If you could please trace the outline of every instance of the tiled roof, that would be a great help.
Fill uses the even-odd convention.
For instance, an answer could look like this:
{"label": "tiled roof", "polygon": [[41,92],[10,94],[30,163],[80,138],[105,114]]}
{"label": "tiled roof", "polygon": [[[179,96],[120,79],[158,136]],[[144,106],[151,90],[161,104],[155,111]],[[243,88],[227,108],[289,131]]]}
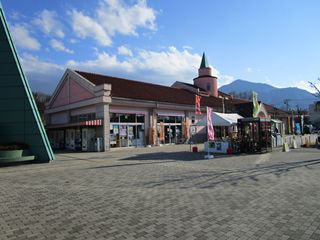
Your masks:
{"label": "tiled roof", "polygon": [[[111,97],[117,97],[133,99],[145,100],[163,102],[182,104],[191,105],[195,105],[195,95],[185,90],[159,85],[147,83],[143,82],[108,76],[98,74],[79,71],[75,71],[80,75],[92,83],[96,85],[107,84],[111,84]],[[201,100],[201,106],[207,106],[212,107],[217,109],[222,107],[222,100],[218,98],[214,97],[205,97],[203,96]],[[225,108],[229,108],[232,107],[227,101],[225,104]]]}
{"label": "tiled roof", "polygon": [[272,106],[265,103],[263,103],[267,111],[272,117],[276,117],[281,118],[290,116],[290,113],[287,112],[283,110]]}
{"label": "tiled roof", "polygon": [[[253,104],[251,101],[247,101],[245,102],[240,102],[235,104],[235,110],[241,115],[245,117],[250,117],[252,116],[253,108]],[[285,111],[267,104],[265,103],[263,103],[264,106],[269,115],[273,118],[284,118],[290,116],[290,114]],[[245,101],[244,99],[243,101]]]}

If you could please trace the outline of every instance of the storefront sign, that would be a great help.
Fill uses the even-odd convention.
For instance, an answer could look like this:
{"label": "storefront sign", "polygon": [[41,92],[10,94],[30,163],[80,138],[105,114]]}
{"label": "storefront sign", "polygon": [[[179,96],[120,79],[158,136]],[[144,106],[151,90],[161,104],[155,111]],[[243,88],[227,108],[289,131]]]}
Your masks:
{"label": "storefront sign", "polygon": [[85,121],[85,125],[88,126],[99,126],[103,125],[102,119],[94,119],[96,120],[91,120]]}

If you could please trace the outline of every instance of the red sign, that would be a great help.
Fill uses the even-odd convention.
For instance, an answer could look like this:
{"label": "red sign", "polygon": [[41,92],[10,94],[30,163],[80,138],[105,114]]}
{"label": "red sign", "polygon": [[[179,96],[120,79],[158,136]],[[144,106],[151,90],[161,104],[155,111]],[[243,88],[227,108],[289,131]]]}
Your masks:
{"label": "red sign", "polygon": [[85,121],[85,125],[88,126],[99,126],[103,125],[102,120],[103,119],[97,119],[95,120],[91,120]]}
{"label": "red sign", "polygon": [[211,141],[209,140],[213,141],[215,137],[214,135],[214,131],[212,119],[212,108],[207,107],[207,128],[208,140]]}
{"label": "red sign", "polygon": [[200,105],[201,97],[199,95],[195,95],[195,113],[196,115],[200,115],[201,113]]}

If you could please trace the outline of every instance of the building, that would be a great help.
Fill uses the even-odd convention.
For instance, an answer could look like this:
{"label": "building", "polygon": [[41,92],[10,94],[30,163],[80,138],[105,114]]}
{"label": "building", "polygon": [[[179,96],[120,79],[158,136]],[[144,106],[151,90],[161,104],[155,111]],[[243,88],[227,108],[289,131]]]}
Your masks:
{"label": "building", "polygon": [[311,123],[318,128],[320,128],[320,101],[316,101],[318,102],[315,102],[309,106],[309,110],[310,120]]}
{"label": "building", "polygon": [[[67,69],[52,96],[46,110],[46,118],[48,134],[53,147],[74,150],[92,151],[96,149],[100,139],[104,139],[102,149],[106,150],[110,148],[152,145],[183,142],[190,138],[189,128],[205,115],[195,115],[194,111],[195,93],[195,86],[191,90],[175,87],[170,87],[113,77]],[[231,109],[233,104],[226,103],[224,107],[220,98],[211,95],[217,94],[217,76],[212,74],[212,70],[208,64],[204,54],[197,78],[194,83],[202,90],[201,86],[205,85],[212,90],[212,94],[202,91],[201,106],[208,106],[220,111],[224,108]],[[195,127],[194,131],[199,136],[205,137],[204,127]],[[202,113],[206,109],[202,107]]]}
{"label": "building", "polygon": [[[215,70],[209,66],[205,54],[203,54],[201,64],[193,85],[181,82],[176,82],[170,87],[91,73],[67,69],[54,92],[45,112],[48,134],[53,148],[64,148],[72,150],[92,151],[97,150],[107,150],[120,147],[134,147],[185,142],[191,139],[198,142],[206,140],[205,126],[196,126],[197,122],[205,116],[205,106],[211,107],[217,112],[234,112],[236,103],[247,101],[236,99],[218,91],[218,77]],[[195,95],[201,95],[202,115],[195,115]]]}

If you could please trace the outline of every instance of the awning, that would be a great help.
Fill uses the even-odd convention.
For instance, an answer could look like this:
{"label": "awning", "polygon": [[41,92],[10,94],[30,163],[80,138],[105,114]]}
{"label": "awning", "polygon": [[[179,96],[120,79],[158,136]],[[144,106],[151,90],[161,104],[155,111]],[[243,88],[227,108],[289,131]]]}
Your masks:
{"label": "awning", "polygon": [[72,123],[61,124],[49,125],[46,126],[47,129],[65,128],[70,128],[84,126],[102,126],[103,124],[103,119],[97,119],[93,120],[89,120],[80,122]]}
{"label": "awning", "polygon": [[280,124],[281,122],[282,124],[282,121],[275,119],[271,119],[272,122]]}
{"label": "awning", "polygon": [[[213,126],[229,126],[237,124],[237,120],[243,118],[243,117],[238,114],[234,113],[221,113],[213,112],[212,114],[212,118]],[[199,121],[196,125],[199,126],[206,126],[207,124],[207,117],[205,116],[204,118]]]}
{"label": "awning", "polygon": [[171,116],[184,117],[185,115],[185,113],[181,111],[169,111],[161,110],[157,110],[156,113],[159,116]]}

